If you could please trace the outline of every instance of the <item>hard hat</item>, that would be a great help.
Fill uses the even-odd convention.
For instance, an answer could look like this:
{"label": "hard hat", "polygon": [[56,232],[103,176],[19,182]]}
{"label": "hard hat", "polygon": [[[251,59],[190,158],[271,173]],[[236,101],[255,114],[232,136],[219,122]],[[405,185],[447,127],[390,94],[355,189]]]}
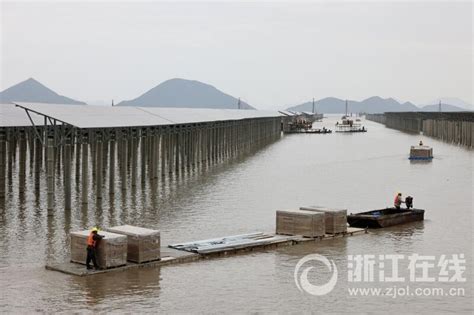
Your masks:
{"label": "hard hat", "polygon": [[92,227],[92,232],[97,232],[100,230],[96,227],[94,227],[93,229]]}

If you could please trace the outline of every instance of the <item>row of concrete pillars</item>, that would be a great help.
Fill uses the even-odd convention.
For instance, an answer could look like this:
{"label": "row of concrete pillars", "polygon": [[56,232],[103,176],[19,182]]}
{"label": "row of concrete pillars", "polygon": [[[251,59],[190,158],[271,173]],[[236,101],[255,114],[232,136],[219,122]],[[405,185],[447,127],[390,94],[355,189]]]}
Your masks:
{"label": "row of concrete pillars", "polygon": [[[369,120],[384,124],[388,127],[399,130],[416,133],[422,133],[426,136],[436,138],[450,143],[457,144],[469,147],[474,147],[474,121],[470,120],[459,120],[461,119],[451,120],[444,117],[428,119],[430,113],[427,113],[423,116],[417,117],[414,115],[410,117],[404,114],[391,113],[390,115],[380,114],[369,114],[365,117]],[[437,116],[435,114],[431,116]]]}
{"label": "row of concrete pillars", "polygon": [[[100,200],[107,194],[125,193],[129,189],[147,185],[157,190],[158,183],[168,177],[205,168],[253,151],[280,138],[281,128],[280,117],[219,122],[139,128],[80,129],[59,127],[19,128],[0,129],[0,201],[10,197],[8,191],[17,191],[20,195],[26,193],[29,188],[34,187],[35,195],[45,190],[41,185],[41,176],[46,177],[46,202],[48,210],[52,210],[61,202],[57,199],[55,189],[62,187],[64,209],[69,210],[73,207],[72,186],[75,185],[76,199],[84,206],[95,199]],[[18,184],[18,188],[12,186],[14,182]]]}
{"label": "row of concrete pillars", "polygon": [[437,120],[428,119],[423,121],[422,128],[423,135],[439,139],[449,143],[457,144],[471,148],[474,147],[474,122],[470,121],[459,121]]}

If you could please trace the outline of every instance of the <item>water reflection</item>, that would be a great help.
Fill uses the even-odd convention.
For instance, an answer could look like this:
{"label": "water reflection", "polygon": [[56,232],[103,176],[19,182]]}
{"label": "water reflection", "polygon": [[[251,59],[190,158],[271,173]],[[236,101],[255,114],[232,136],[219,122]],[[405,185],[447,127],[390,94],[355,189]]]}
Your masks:
{"label": "water reflection", "polygon": [[144,298],[158,296],[160,289],[160,268],[142,268],[126,271],[128,272],[116,272],[112,274],[101,274],[91,277],[70,277],[71,285],[78,287],[82,292],[87,306],[95,306],[107,299],[119,300],[126,296],[140,296]]}
{"label": "water reflection", "polygon": [[[26,310],[87,311],[87,305],[100,312],[125,310],[132,304],[135,312],[228,312],[233,310],[266,313],[276,310],[287,313],[323,311],[336,313],[360,311],[375,312],[386,307],[387,300],[353,299],[337,295],[316,299],[301,294],[294,285],[293,275],[295,263],[306,254],[320,253],[335,261],[343,273],[349,254],[378,254],[443,253],[460,252],[472,257],[472,152],[434,140],[430,144],[442,158],[427,164],[412,164],[407,161],[407,148],[420,138],[367,122],[369,133],[349,137],[336,134],[285,137],[280,141],[248,156],[210,167],[206,164],[180,172],[178,176],[159,178],[122,193],[120,179],[115,184],[115,195],[108,194],[109,180],[104,176],[103,202],[97,204],[91,174],[89,182],[88,204],[84,204],[77,188],[73,189],[73,209],[64,213],[62,187],[56,178],[56,209],[51,212],[46,211],[45,172],[41,173],[40,193],[19,195],[17,171],[8,179],[8,197],[0,211],[0,285],[8,297],[0,302],[3,311],[16,311],[19,293],[29,298],[22,301]],[[369,234],[253,253],[220,259],[163,268],[142,269],[82,279],[46,271],[43,266],[47,260],[68,260],[69,232],[99,225],[135,224],[162,230],[162,244],[253,232],[272,232],[275,227],[275,209],[314,204],[347,208],[349,213],[380,208],[391,204],[393,195],[399,189],[415,197],[417,207],[426,208],[425,221],[374,231]],[[422,300],[410,300],[410,311],[439,312],[440,300],[427,298]],[[461,312],[471,307],[470,296],[453,304],[448,301],[452,311]],[[407,300],[394,300],[390,302],[390,311],[406,312]],[[329,118],[316,126],[331,128],[335,122]],[[468,261],[467,269],[472,271],[472,262]]]}

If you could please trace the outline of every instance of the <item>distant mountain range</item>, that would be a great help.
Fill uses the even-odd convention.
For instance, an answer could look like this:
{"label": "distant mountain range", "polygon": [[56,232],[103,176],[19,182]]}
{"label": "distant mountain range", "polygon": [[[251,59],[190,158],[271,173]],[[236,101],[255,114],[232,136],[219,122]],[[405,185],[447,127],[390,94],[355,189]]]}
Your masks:
{"label": "distant mountain range", "polygon": [[465,109],[470,110],[474,110],[474,108],[473,104],[470,104],[458,98],[450,97],[443,97],[427,102],[423,105],[434,105],[439,104],[440,101],[443,104],[448,104]]}
{"label": "distant mountain range", "polygon": [[[401,103],[391,97],[386,99],[376,96],[360,101],[348,100],[348,113],[361,113],[359,112],[369,113],[398,112],[407,111],[438,111],[438,104],[432,105],[428,105],[421,107],[421,108],[410,102]],[[345,113],[345,100],[332,97],[328,97],[315,101],[315,106],[316,112],[323,113]],[[296,111],[300,112],[305,111],[312,112],[312,102],[307,102],[296,106],[289,107],[287,110]],[[442,111],[465,111],[468,109],[446,104],[442,104]]]}
{"label": "distant mountain range", "polygon": [[[198,81],[175,78],[168,80],[153,88],[137,98],[129,101],[124,101],[118,104],[118,106],[169,107],[204,108],[238,109],[238,99],[223,92],[210,85]],[[240,105],[240,109],[256,109],[241,100]]]}
{"label": "distant mountain range", "polygon": [[[171,79],[162,83],[135,99],[121,102],[116,106],[142,106],[204,108],[237,109],[239,103],[238,99],[221,91],[210,85],[197,81],[181,79]],[[0,92],[0,103],[9,103],[14,101],[35,102],[62,104],[87,104],[58,94],[34,79],[30,78]],[[392,98],[385,99],[377,96],[361,101],[348,100],[348,111],[354,113],[364,112],[369,113],[381,113],[391,111],[395,112],[404,111],[438,111],[438,105],[439,99],[434,101],[430,105],[426,105],[421,108],[410,102],[400,102]],[[333,97],[327,97],[315,102],[316,111],[320,113],[343,113],[345,109],[345,100]],[[442,98],[442,111],[459,111],[472,110],[472,105],[456,98]],[[312,102],[307,102],[296,106],[289,107],[288,110],[312,112]],[[244,101],[240,103],[240,109],[255,109]],[[449,104],[450,101],[456,104]],[[107,102],[101,105],[109,104]]]}
{"label": "distant mountain range", "polygon": [[48,88],[39,82],[32,78],[30,78],[25,81],[19,83],[1,92],[0,93],[0,103],[9,103],[14,101],[23,102],[39,102],[43,103],[64,104],[87,104],[58,94],[52,90]]}

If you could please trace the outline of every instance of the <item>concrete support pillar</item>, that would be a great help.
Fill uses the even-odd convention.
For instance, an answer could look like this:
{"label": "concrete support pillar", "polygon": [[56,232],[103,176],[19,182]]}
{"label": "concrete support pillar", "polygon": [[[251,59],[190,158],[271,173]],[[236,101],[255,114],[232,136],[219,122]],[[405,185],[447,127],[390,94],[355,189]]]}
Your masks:
{"label": "concrete support pillar", "polygon": [[174,169],[176,173],[179,173],[180,167],[180,150],[182,146],[182,130],[178,129],[175,133],[173,139],[174,137],[173,143],[174,141],[174,151],[173,149],[174,155]]}
{"label": "concrete support pillar", "polygon": [[34,182],[35,190],[36,194],[39,194],[40,190],[40,179],[42,163],[42,154],[43,152],[41,139],[37,138],[35,138],[35,152],[34,173]]}
{"label": "concrete support pillar", "polygon": [[76,137],[75,152],[75,175],[76,185],[78,185],[80,179],[80,175],[81,157],[81,145],[79,141],[77,141],[78,137]]}
{"label": "concrete support pillar", "polygon": [[173,152],[174,146],[174,141],[173,136],[174,138],[174,132],[172,132],[168,134],[168,173],[172,173],[173,171],[173,160],[174,154],[173,156],[174,150]]}
{"label": "concrete support pillar", "polygon": [[102,197],[103,177],[103,142],[102,135],[99,131],[96,135],[95,148],[96,146],[96,153],[94,161],[96,172],[96,199],[101,201]]}
{"label": "concrete support pillar", "polygon": [[161,164],[161,174],[163,178],[166,174],[166,165],[167,147],[167,134],[163,133],[162,133],[160,138],[161,138],[160,144],[161,148],[160,152]]}
{"label": "concrete support pillar", "polygon": [[65,143],[63,164],[64,163],[63,170],[63,174],[64,196],[64,207],[66,211],[71,210],[71,154],[72,156],[71,149],[71,138],[67,138]]}
{"label": "concrete support pillar", "polygon": [[88,187],[89,173],[88,175],[89,170],[88,161],[89,163],[88,148],[88,138],[86,134],[84,134],[81,140],[82,140],[82,159],[81,157],[82,166],[81,183],[82,181],[81,190],[81,201],[83,205],[87,205],[88,203]]}
{"label": "concrete support pillar", "polygon": [[13,141],[13,135],[11,131],[10,131],[8,132],[7,133],[7,174],[8,182],[11,183],[13,175],[13,152],[14,148]]}
{"label": "concrete support pillar", "polygon": [[213,127],[209,126],[206,131],[207,135],[206,136],[206,146],[207,156],[206,158],[208,167],[210,164],[211,166],[212,150],[212,128]]}
{"label": "concrete support pillar", "polygon": [[27,145],[26,132],[22,129],[19,133],[19,138],[20,136],[19,143],[19,190],[20,194],[23,194],[25,190],[26,178],[26,163]]}
{"label": "concrete support pillar", "polygon": [[128,144],[127,137],[127,133],[123,131],[121,142],[121,150],[120,154],[121,160],[121,185],[122,193],[123,195],[126,191],[127,185],[127,169],[128,164],[127,159],[128,155],[127,144]]}
{"label": "concrete support pillar", "polygon": [[48,136],[47,143],[47,207],[48,211],[53,210],[54,208],[54,138],[50,136]]}
{"label": "concrete support pillar", "polygon": [[190,168],[192,159],[192,139],[191,141],[192,135],[190,129],[188,129],[186,135],[186,151],[185,156],[186,154],[186,165],[188,169]]}
{"label": "concrete support pillar", "polygon": [[132,187],[136,187],[137,175],[137,152],[138,148],[137,143],[137,137],[136,130],[132,130],[131,149],[131,185]]}
{"label": "concrete support pillar", "polygon": [[5,200],[6,184],[6,135],[5,130],[1,129],[0,130],[0,200]]}
{"label": "concrete support pillar", "polygon": [[141,173],[140,171],[141,181],[142,185],[146,183],[146,171],[147,149],[147,145],[146,130],[142,130],[140,136],[140,165]]}
{"label": "concrete support pillar", "polygon": [[115,139],[115,135],[113,135],[109,142],[109,193],[110,195],[114,195],[115,191],[115,146],[116,148]]}
{"label": "concrete support pillar", "polygon": [[153,176],[153,180],[156,181],[158,180],[158,172],[160,161],[159,157],[160,149],[159,151],[160,145],[160,138],[159,133],[155,132],[152,138],[153,144],[153,153],[152,151],[153,167],[152,172]]}

